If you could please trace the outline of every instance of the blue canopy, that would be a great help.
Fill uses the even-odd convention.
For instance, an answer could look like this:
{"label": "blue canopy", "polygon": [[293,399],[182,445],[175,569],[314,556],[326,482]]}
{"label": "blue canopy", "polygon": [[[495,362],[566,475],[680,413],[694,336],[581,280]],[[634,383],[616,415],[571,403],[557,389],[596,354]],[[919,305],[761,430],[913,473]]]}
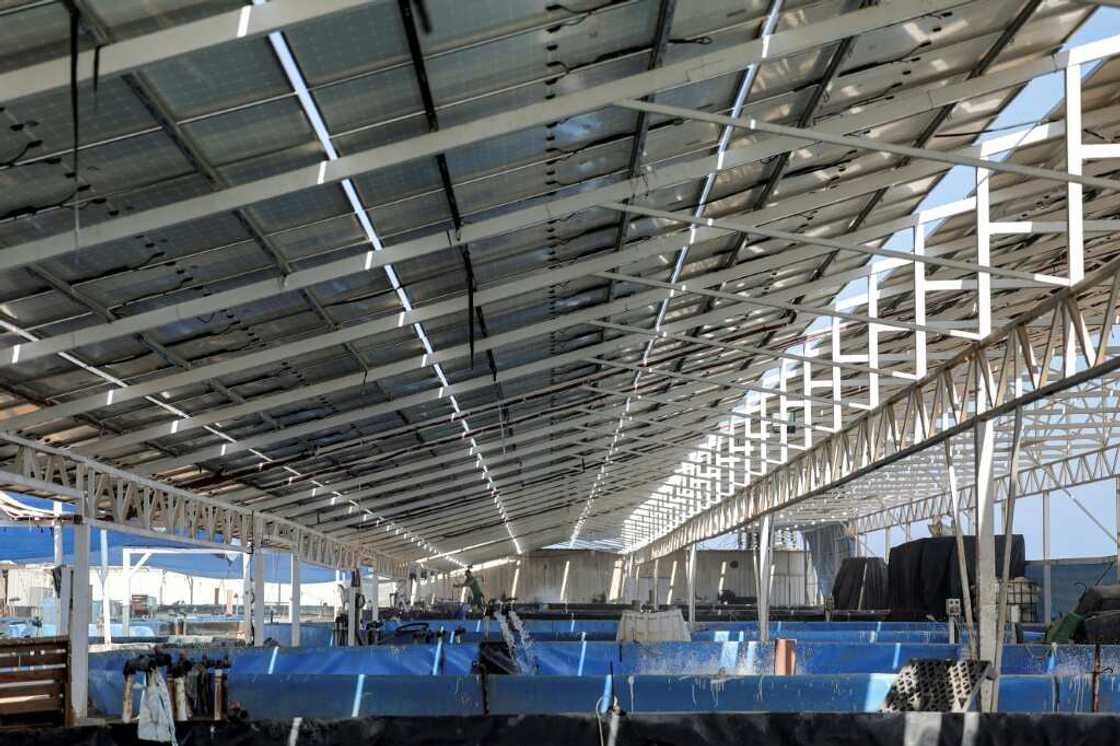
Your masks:
{"label": "blue canopy", "polygon": [[[225,554],[216,549],[214,554],[152,554],[146,562],[147,566],[169,570],[192,576],[216,578],[239,578],[242,574],[242,558],[240,553]],[[50,528],[32,527],[0,528],[0,562],[9,561],[24,564],[53,563],[53,538]],[[108,565],[123,566],[123,548],[178,548],[190,546],[181,542],[108,531]],[[265,551],[266,581],[271,582],[290,583],[290,560],[288,554],[277,554]],[[335,571],[304,563],[301,567],[301,581],[305,583],[326,582],[335,580]],[[73,530],[69,527],[63,527],[63,559],[66,564],[73,564]],[[101,565],[101,546],[99,530],[95,528],[91,542],[90,565]],[[6,493],[29,507],[50,508],[52,504],[50,500]],[[64,505],[64,512],[73,512],[72,506]],[[136,563],[139,559],[134,555],[132,562]]]}

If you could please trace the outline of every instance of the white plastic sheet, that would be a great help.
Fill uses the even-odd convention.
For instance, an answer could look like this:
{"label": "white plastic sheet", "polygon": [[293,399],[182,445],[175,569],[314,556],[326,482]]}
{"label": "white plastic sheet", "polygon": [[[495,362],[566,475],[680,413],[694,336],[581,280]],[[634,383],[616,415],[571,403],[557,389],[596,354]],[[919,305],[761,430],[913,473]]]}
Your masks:
{"label": "white plastic sheet", "polygon": [[147,673],[147,680],[141,699],[138,718],[138,739],[143,740],[177,744],[169,694],[166,684],[160,672],[157,670]]}

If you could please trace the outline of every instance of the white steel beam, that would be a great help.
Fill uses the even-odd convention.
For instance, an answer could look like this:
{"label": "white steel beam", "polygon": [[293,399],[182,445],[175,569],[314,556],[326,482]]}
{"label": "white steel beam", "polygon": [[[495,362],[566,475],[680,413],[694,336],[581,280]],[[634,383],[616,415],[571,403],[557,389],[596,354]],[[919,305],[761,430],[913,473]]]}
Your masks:
{"label": "white steel beam", "polygon": [[[675,117],[692,119],[725,126],[795,138],[810,142],[821,142],[844,147],[888,153],[905,157],[939,161],[950,164],[967,166],[1068,184],[1076,184],[1114,191],[1120,190],[1120,182],[1071,172],[1036,167],[1009,161],[980,158],[931,149],[896,144],[870,138],[833,134],[816,129],[792,127],[766,122],[752,118],[736,118],[696,110],[644,101],[632,100],[617,103],[624,108]],[[1075,66],[1066,69],[1074,70]]]}
{"label": "white steel beam", "polygon": [[[386,3],[388,0],[318,0],[311,4],[304,0],[272,0],[265,5],[252,5],[104,45],[97,50],[79,53],[76,63],[78,83],[93,80],[95,73],[102,79],[226,43],[263,36],[269,33],[344,11]],[[71,60],[67,55],[0,74],[0,103],[49,92],[70,85]]]}
{"label": "white steel beam", "polygon": [[[931,267],[943,267],[969,272],[980,270],[991,275],[1059,287],[1071,284],[1063,279],[1039,273],[1025,272],[969,262],[869,246],[846,240],[827,238],[769,228],[730,219],[695,217],[687,212],[672,212],[629,204],[615,203],[605,203],[602,207],[650,217],[731,231],[748,235],[758,235],[780,240],[820,247],[829,251],[845,251],[873,256],[889,257],[905,263],[919,262]],[[1116,182],[1116,188],[1120,190],[1120,182]],[[1120,229],[1119,224],[1111,230]]]}
{"label": "white steel beam", "polygon": [[[233,442],[225,442],[181,455],[148,462],[134,468],[141,473],[153,474],[178,468],[213,458],[220,458],[357,421],[396,411],[408,406],[459,395],[474,389],[492,386],[496,382],[509,381],[594,357],[599,354],[616,352],[627,344],[644,341],[645,334],[634,334],[500,371],[497,376],[480,376],[446,386],[441,386],[394,400],[342,412],[333,416],[253,436]],[[683,330],[699,323],[716,323],[726,318],[730,310],[725,306],[700,316],[694,316],[661,327],[667,332]],[[724,294],[730,300],[761,307],[784,308],[792,304],[772,302],[730,294]],[[626,275],[615,275],[620,279],[670,290],[678,289],[665,284]],[[822,309],[820,315],[838,315],[848,319],[864,319],[856,315]],[[971,339],[975,336],[965,332],[947,330],[940,332]],[[68,402],[51,408],[55,410],[86,406]],[[898,326],[910,330],[914,325],[906,323],[883,322],[888,327]],[[689,292],[707,294],[716,292],[688,287]],[[35,418],[38,412],[22,417]],[[16,417],[6,423],[11,426]],[[43,418],[54,419],[45,413]]]}
{"label": "white steel beam", "polygon": [[[248,206],[277,197],[422,158],[432,156],[520,130],[606,107],[617,101],[697,83],[739,71],[748,64],[787,57],[843,39],[965,4],[965,0],[897,0],[888,4],[842,14],[828,22],[785,31],[760,40],[751,41],[545,101],[415,137],[403,143],[394,143],[347,155],[336,160],[294,170],[85,228],[81,233],[79,248],[70,232],[6,248],[0,255],[0,270],[13,268],[86,248]],[[380,257],[382,263],[399,261],[399,257],[375,256],[372,248],[367,258],[357,258],[362,271],[368,271]],[[444,246],[451,245],[447,235]]]}
{"label": "white steel beam", "polygon": [[[651,171],[633,182],[603,187],[470,225],[453,238],[445,234],[423,237],[371,253],[367,263],[348,258],[292,273],[279,280],[266,280],[133,315],[108,323],[95,325],[36,341],[0,349],[0,365],[14,364],[134,333],[300,289],[393,262],[397,262],[498,235],[607,202],[630,199],[723,168],[729,168],[786,151],[798,144],[792,138],[775,138],[728,151],[721,164],[705,159]],[[909,179],[923,178],[949,168],[932,162],[922,162],[900,169],[870,175],[825,192],[810,193],[751,214],[758,223],[813,209]],[[867,114],[851,115],[821,125],[849,132],[862,125],[874,126],[936,106],[925,95],[904,97],[906,106],[872,107]],[[1062,135],[1065,126],[1057,121],[996,138],[958,152],[989,156],[1003,151]],[[401,326],[466,308],[466,296],[408,312],[399,319]],[[647,241],[612,255],[620,266],[630,261],[631,249],[639,250],[636,256],[650,256],[656,247]],[[504,285],[498,300],[539,287],[532,276],[518,281],[523,287]],[[380,329],[369,329],[357,337],[349,336],[361,331],[358,326],[335,332],[336,344],[374,333]],[[610,270],[609,257],[597,257],[579,263],[586,271],[572,276],[592,273],[597,265]],[[955,86],[940,90],[939,96],[964,97],[975,87],[967,87],[954,95]],[[1112,121],[1101,113],[1085,119],[1088,127]],[[555,269],[553,282],[561,282],[561,273],[572,273],[572,268]],[[664,250],[678,249],[682,239],[667,240]],[[486,288],[478,293],[478,306],[488,302]],[[926,221],[947,213],[941,209],[929,212]],[[878,235],[888,235],[895,229],[888,225]]]}

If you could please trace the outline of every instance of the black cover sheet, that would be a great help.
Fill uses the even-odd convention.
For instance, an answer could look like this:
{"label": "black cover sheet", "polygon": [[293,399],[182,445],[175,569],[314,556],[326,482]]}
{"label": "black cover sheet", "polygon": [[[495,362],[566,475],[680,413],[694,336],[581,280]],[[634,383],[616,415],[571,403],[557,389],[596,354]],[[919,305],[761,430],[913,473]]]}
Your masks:
{"label": "black cover sheet", "polygon": [[1099,585],[1088,588],[1079,600],[1075,613],[1084,616],[1100,612],[1120,611],[1120,585]]}
{"label": "black cover sheet", "polygon": [[479,654],[478,665],[480,670],[488,674],[503,675],[512,675],[520,673],[518,664],[514,658],[507,643],[503,641],[482,641],[479,645]]}
{"label": "black cover sheet", "polygon": [[1120,611],[1102,611],[1094,614],[1084,619],[1079,637],[1084,637],[1076,641],[1092,644],[1120,644]]}
{"label": "black cover sheet", "polygon": [[[932,713],[864,714],[807,713],[748,713],[744,714],[610,715],[541,715],[476,717],[378,718],[331,721],[279,721],[238,724],[188,724],[178,727],[178,743],[182,746],[481,746],[536,746],[613,743],[617,746],[722,746],[726,744],[764,744],[768,746],[1068,746],[1101,746],[1120,743],[1120,715],[1016,714],[967,715]],[[4,746],[137,746],[136,728],[135,724],[0,732]]]}
{"label": "black cover sheet", "polygon": [[888,584],[888,569],[885,561],[877,557],[854,557],[843,560],[835,578],[832,592],[835,609],[842,610],[871,609],[889,609]]}
{"label": "black cover sheet", "polygon": [[[945,599],[962,597],[955,538],[950,536],[919,539],[891,548],[889,560],[889,607],[892,611],[892,619],[923,619],[928,616],[938,619],[945,619]],[[1023,535],[1012,535],[1010,577],[1021,577],[1025,571],[1025,543]],[[975,536],[963,536],[969,585],[975,588],[975,566],[976,544]],[[1004,535],[996,535],[995,542],[997,575],[1002,574]]]}

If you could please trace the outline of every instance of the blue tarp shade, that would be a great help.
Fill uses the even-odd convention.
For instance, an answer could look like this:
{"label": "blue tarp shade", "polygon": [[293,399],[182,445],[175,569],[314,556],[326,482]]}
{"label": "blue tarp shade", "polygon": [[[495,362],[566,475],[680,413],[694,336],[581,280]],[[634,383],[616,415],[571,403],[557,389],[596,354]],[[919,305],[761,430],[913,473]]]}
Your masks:
{"label": "blue tarp shade", "polygon": [[[0,528],[0,561],[10,561],[23,564],[53,563],[53,540],[51,530],[42,528]],[[242,574],[242,561],[240,555],[233,556],[231,561],[219,554],[182,554],[178,555],[152,554],[145,565],[198,577],[221,578],[240,578]],[[178,548],[188,545],[178,542],[109,531],[109,565],[120,567],[123,563],[122,549],[126,547]],[[288,555],[265,552],[266,578],[268,582],[290,583],[290,561]],[[335,571],[304,563],[301,569],[302,583],[329,582],[335,579]],[[64,563],[73,564],[73,530],[64,527],[63,536]],[[95,529],[91,542],[90,563],[95,566],[101,564],[99,531]],[[133,556],[133,564],[139,559]]]}

